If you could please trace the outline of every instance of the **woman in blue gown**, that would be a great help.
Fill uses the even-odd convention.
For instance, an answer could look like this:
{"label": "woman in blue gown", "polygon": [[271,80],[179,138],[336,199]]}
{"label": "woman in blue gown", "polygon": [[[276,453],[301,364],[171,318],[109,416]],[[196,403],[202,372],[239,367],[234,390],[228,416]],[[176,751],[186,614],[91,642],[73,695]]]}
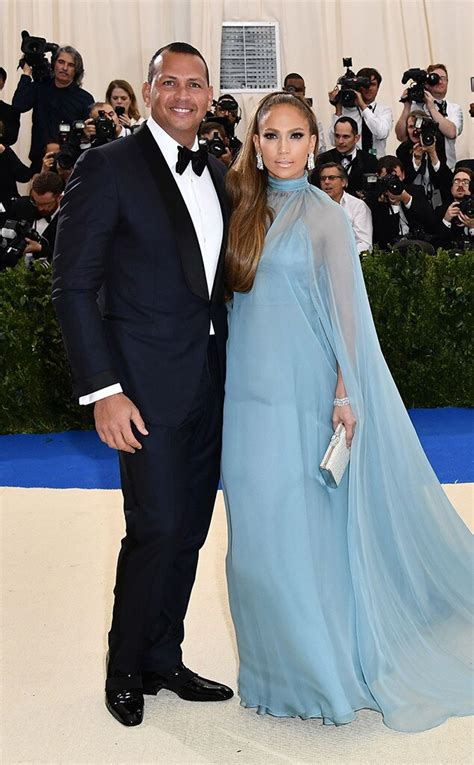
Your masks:
{"label": "woman in blue gown", "polygon": [[[243,705],[276,716],[319,717],[327,724],[349,723],[361,707],[380,711],[387,726],[403,731],[426,730],[450,717],[472,714],[472,536],[449,502],[425,456],[382,355],[370,311],[353,234],[343,209],[306,180],[305,165],[316,149],[317,129],[312,111],[293,95],[276,93],[262,99],[240,155],[228,176],[234,212],[231,220],[227,269],[231,293],[222,467],[229,533],[227,564],[229,594],[239,653],[239,691]],[[326,487],[318,467],[337,422],[343,422],[352,445],[350,466],[337,490]]]}

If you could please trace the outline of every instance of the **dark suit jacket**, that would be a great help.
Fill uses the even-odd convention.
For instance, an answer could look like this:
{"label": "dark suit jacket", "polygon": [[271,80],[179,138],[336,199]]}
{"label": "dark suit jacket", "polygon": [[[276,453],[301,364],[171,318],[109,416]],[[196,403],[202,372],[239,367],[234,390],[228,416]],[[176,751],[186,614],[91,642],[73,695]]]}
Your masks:
{"label": "dark suit jacket", "polygon": [[[399,214],[394,214],[390,204],[373,200],[366,200],[372,212],[373,230],[373,243],[383,247],[394,243],[400,238],[399,227]],[[406,189],[412,197],[412,202],[409,209],[401,204],[412,235],[418,238],[417,229],[422,229],[425,233],[432,234],[434,229],[435,221],[434,212],[426,197],[422,188],[417,185],[407,185]]]}
{"label": "dark suit jacket", "polygon": [[451,196],[452,172],[447,165],[444,159],[439,157],[441,164],[439,170],[435,172],[429,159],[425,157],[418,171],[414,168],[412,158],[412,149],[413,145],[411,141],[405,141],[398,146],[396,153],[403,165],[405,173],[405,179],[407,183],[413,183],[419,174],[424,175],[426,166],[427,166],[431,183],[434,189],[439,189],[443,203],[447,203]]}
{"label": "dark suit jacket", "polygon": [[435,218],[436,220],[434,232],[434,242],[435,246],[440,247],[449,248],[458,244],[463,241],[471,241],[471,247],[474,243],[473,238],[470,233],[466,233],[465,228],[460,222],[458,218],[454,218],[449,228],[442,222],[447,209],[451,203],[456,201],[451,197],[448,203],[441,206],[435,210]]}
{"label": "dark suit jacket", "polygon": [[[81,396],[118,382],[149,423],[173,426],[180,424],[189,411],[201,377],[209,339],[209,320],[213,322],[222,370],[225,362],[226,312],[223,297],[223,271],[227,215],[224,188],[224,166],[211,155],[209,169],[221,204],[224,220],[224,237],[213,289],[209,297],[201,253],[192,221],[177,185],[148,127],[144,125],[131,136],[88,151],[79,159],[62,201],[54,259],[53,301],[60,321],[73,375],[75,395]],[[102,287],[102,316],[97,305],[97,294]]]}
{"label": "dark suit jacket", "polygon": [[[366,173],[375,173],[377,169],[377,158],[368,152],[358,149],[356,155],[350,168],[348,184],[346,191],[354,195],[363,188],[363,175]],[[315,165],[315,169],[310,178],[310,182],[314,185],[319,186],[318,167],[327,162],[340,162],[340,156],[335,148],[316,156]]]}

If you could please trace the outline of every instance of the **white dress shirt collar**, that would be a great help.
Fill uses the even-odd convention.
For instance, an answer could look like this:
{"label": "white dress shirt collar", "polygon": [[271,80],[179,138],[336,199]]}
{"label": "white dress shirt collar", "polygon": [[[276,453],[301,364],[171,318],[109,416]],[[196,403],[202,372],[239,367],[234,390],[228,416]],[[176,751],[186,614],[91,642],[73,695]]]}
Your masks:
{"label": "white dress shirt collar", "polygon": [[[164,157],[166,162],[171,169],[175,172],[178,156],[178,147],[182,145],[178,143],[155,121],[151,115],[147,118],[147,125],[150,130]],[[198,147],[198,140],[196,136],[192,149],[197,151]]]}

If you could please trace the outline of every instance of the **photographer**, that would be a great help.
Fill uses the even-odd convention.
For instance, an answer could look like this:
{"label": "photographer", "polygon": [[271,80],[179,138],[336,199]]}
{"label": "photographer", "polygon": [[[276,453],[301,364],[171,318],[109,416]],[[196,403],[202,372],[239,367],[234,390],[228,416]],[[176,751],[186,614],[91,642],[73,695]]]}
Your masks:
{"label": "photographer", "polygon": [[[17,255],[16,261],[22,255],[30,254],[36,259],[44,259],[51,262],[53,253],[57,227],[60,202],[63,191],[63,183],[56,173],[42,173],[34,176],[29,197],[21,197],[13,201],[10,207],[9,216],[18,229],[23,230],[26,225],[29,232],[21,238],[22,244],[16,243]],[[15,265],[11,261],[8,265]]]}
{"label": "photographer", "polygon": [[388,155],[379,160],[377,166],[377,174],[384,182],[376,185],[377,191],[375,196],[365,190],[365,200],[372,213],[373,229],[373,242],[383,248],[404,239],[428,240],[433,232],[435,224],[434,213],[420,186],[405,183],[405,175],[401,161],[397,157]]}
{"label": "photographer", "polygon": [[239,105],[235,98],[229,94],[224,94],[220,96],[215,105],[215,116],[224,125],[229,141],[229,145],[232,155],[232,159],[235,159],[243,143],[235,136],[235,129],[241,119]]}
{"label": "photographer", "polygon": [[383,78],[375,68],[365,67],[357,71],[356,78],[364,78],[368,81],[367,86],[360,86],[356,89],[348,89],[353,95],[354,106],[344,105],[339,95],[340,91],[338,84],[328,95],[330,103],[335,106],[335,113],[333,117],[333,123],[329,135],[330,140],[334,142],[334,124],[340,116],[349,116],[357,123],[357,131],[360,137],[358,146],[365,151],[371,151],[379,158],[385,155],[386,142],[393,125],[393,116],[391,108],[375,101]]}
{"label": "photographer", "polygon": [[362,190],[364,182],[364,174],[377,171],[377,158],[370,153],[357,148],[360,136],[357,130],[357,123],[351,117],[340,117],[336,122],[334,128],[334,139],[336,147],[317,156],[315,169],[310,177],[310,181],[314,186],[319,184],[318,167],[328,162],[336,162],[344,168],[348,177],[347,193],[355,195]]}
{"label": "photographer", "polygon": [[[0,99],[0,142],[5,146],[11,146],[17,141],[20,125],[20,115],[17,109]],[[0,66],[0,93],[3,89],[7,78],[6,70]]]}
{"label": "photographer", "polygon": [[120,123],[119,118],[112,106],[105,102],[96,102],[91,105],[89,113],[89,118],[85,120],[85,124],[84,135],[89,142],[91,147],[99,146],[116,139],[125,137],[131,134],[131,129],[124,126]]}
{"label": "photographer", "polygon": [[472,197],[472,189],[474,182],[474,173],[468,168],[459,168],[454,174],[451,190],[451,197],[447,204],[438,209],[435,214],[437,221],[435,231],[435,238],[437,246],[444,247],[457,246],[464,243],[469,247],[474,247],[474,201]]}
{"label": "photographer", "polygon": [[85,119],[88,113],[89,106],[94,100],[91,94],[81,88],[84,71],[82,56],[72,46],[62,46],[54,53],[51,60],[52,75],[38,81],[33,78],[34,68],[25,61],[22,67],[23,72],[12,100],[13,106],[23,113],[33,109],[31,147],[29,155],[33,171],[38,171],[41,166],[43,148],[49,136],[57,134],[60,122],[71,123],[76,120]]}
{"label": "photographer", "polygon": [[199,133],[199,144],[204,143],[207,147],[208,151],[218,159],[228,168],[231,164],[233,160],[232,154],[230,150],[228,137],[224,127],[221,123],[210,121],[202,123]]}
{"label": "photographer", "polygon": [[314,110],[312,99],[306,97],[306,88],[305,81],[300,74],[293,72],[286,75],[284,80],[283,91],[292,93],[306,102],[308,106],[310,106],[314,113],[316,118],[318,129],[318,154],[323,154],[326,150],[326,146],[323,126],[320,120],[318,119]]}
{"label": "photographer", "polygon": [[445,160],[438,155],[436,137],[438,132],[436,123],[431,118],[427,118],[426,113],[420,110],[414,110],[408,115],[406,128],[408,139],[397,147],[396,154],[402,162],[404,168],[406,181],[410,183],[414,183],[422,186],[431,205],[435,209],[450,199],[450,193],[452,178],[452,173]]}
{"label": "photographer", "polygon": [[[400,99],[404,104],[402,112],[395,126],[395,132],[398,140],[402,142],[407,140],[407,120],[410,112],[416,109],[421,109],[436,122],[441,138],[437,143],[438,154],[445,162],[452,171],[456,163],[456,155],[455,144],[457,136],[461,134],[463,127],[463,116],[461,106],[445,100],[448,86],[448,73],[445,64],[435,64],[427,67],[426,73],[422,70],[409,70],[405,73],[404,78],[412,73],[419,72],[420,92],[416,97],[419,101],[413,100],[410,96],[411,87],[404,90]],[[425,73],[433,82],[426,81]]]}
{"label": "photographer", "polygon": [[0,224],[2,224],[6,218],[11,200],[13,198],[18,197],[18,193],[17,182],[26,183],[31,179],[32,173],[30,168],[23,164],[11,147],[5,146],[0,142]]}
{"label": "photographer", "polygon": [[109,83],[106,93],[105,101],[113,107],[116,112],[122,126],[133,130],[135,126],[139,126],[145,119],[140,114],[138,107],[136,96],[132,87],[127,81],[120,79],[116,79]]}

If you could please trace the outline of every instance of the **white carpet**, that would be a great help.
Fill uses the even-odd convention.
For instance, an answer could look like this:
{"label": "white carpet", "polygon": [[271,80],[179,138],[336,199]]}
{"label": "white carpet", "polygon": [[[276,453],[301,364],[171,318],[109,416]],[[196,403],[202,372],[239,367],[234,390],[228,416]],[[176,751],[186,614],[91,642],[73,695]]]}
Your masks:
{"label": "white carpet", "polygon": [[[146,697],[145,719],[142,725],[128,730],[111,717],[103,705],[103,661],[111,610],[115,564],[123,523],[119,491],[20,489],[0,488],[0,512],[2,555],[2,712],[2,763],[92,763],[147,763],[194,765],[199,763],[276,765],[287,763],[366,765],[460,765],[474,762],[473,727],[469,718],[452,719],[439,728],[420,734],[401,734],[387,729],[376,712],[360,711],[355,722],[343,727],[323,727],[321,722],[261,717],[240,707],[237,699],[220,704],[191,704],[163,690],[155,697]],[[224,568],[226,533],[222,499],[219,495],[210,535],[203,553],[188,615],[184,657],[188,666],[202,674],[236,686],[236,652],[225,587]],[[467,522],[472,508],[472,486],[448,485],[446,491]]]}

